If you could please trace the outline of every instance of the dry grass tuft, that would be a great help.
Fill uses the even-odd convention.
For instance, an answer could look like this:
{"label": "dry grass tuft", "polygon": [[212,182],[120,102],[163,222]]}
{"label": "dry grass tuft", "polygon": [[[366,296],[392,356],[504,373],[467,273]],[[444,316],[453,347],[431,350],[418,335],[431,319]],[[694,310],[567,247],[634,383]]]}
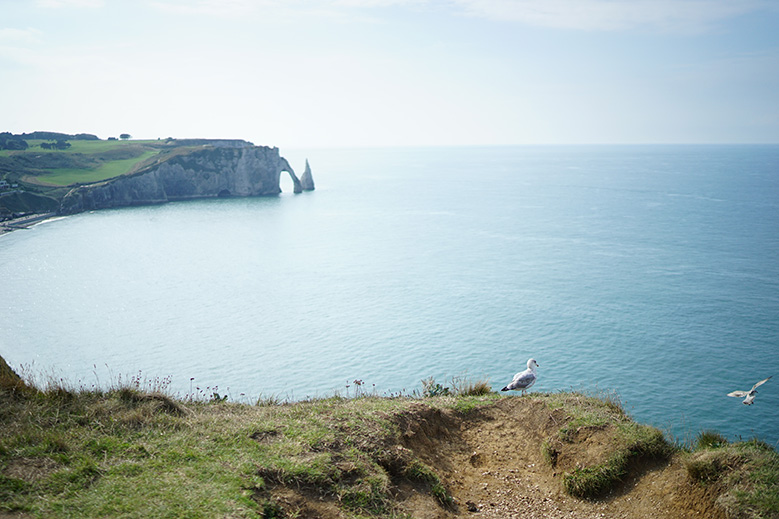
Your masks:
{"label": "dry grass tuft", "polygon": [[452,383],[453,393],[458,396],[481,396],[489,394],[493,391],[489,380],[483,379],[472,380],[465,376],[456,376],[452,378]]}

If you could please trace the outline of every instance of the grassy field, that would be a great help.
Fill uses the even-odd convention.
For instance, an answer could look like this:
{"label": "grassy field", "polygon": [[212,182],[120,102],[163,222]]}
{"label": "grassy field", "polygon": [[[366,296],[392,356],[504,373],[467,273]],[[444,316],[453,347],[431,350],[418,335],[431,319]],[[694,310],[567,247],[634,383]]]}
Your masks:
{"label": "grassy field", "polygon": [[161,150],[148,150],[137,156],[132,158],[107,161],[102,161],[96,168],[63,168],[47,170],[45,174],[33,177],[29,176],[24,177],[27,181],[54,186],[65,186],[98,182],[129,173],[135,170],[137,166],[142,164],[149,159],[159,154]]}
{"label": "grassy field", "polygon": [[119,141],[71,140],[69,148],[62,150],[43,149],[39,146],[46,141],[28,140],[30,147],[23,151],[0,151],[0,157],[7,162],[6,169],[17,173],[9,179],[43,187],[59,187],[98,182],[133,172],[141,165],[162,152],[165,147],[165,141],[137,140]]}
{"label": "grassy field", "polygon": [[[149,140],[117,140],[113,141],[103,140],[68,140],[71,146],[64,150],[50,150],[41,148],[40,144],[46,142],[52,142],[43,140],[31,140],[26,141],[30,147],[20,153],[54,153],[58,152],[75,153],[94,154],[112,150],[141,145],[148,146],[162,146],[165,141]],[[21,152],[17,151],[0,150],[0,156],[7,156]]]}

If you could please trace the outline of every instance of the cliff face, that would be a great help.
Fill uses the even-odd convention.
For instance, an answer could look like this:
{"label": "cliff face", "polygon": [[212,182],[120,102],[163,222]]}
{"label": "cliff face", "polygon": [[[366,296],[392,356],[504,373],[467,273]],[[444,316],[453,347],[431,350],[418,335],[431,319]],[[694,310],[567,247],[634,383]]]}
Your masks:
{"label": "cliff face", "polygon": [[[286,172],[292,177],[295,193],[302,192],[304,188],[286,159],[280,156],[277,148],[250,146],[233,147],[227,146],[210,146],[180,154],[147,167],[136,173],[119,177],[102,183],[74,188],[63,198],[60,210],[61,214],[71,214],[89,210],[138,205],[161,203],[177,200],[223,196],[259,196],[276,195],[281,192],[279,179],[282,172]],[[313,181],[306,186],[308,191],[313,189]]]}

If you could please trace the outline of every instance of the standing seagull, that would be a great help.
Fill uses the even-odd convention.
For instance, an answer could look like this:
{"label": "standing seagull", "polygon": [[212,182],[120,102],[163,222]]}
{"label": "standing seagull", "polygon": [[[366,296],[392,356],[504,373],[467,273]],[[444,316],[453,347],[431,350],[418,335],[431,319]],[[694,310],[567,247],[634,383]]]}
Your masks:
{"label": "standing seagull", "polygon": [[516,374],[513,378],[512,382],[501,389],[501,391],[517,390],[521,390],[524,396],[526,390],[530,388],[537,380],[536,368],[540,367],[535,360],[531,358],[527,362],[527,369]]}
{"label": "standing seagull", "polygon": [[752,405],[754,400],[757,393],[756,388],[761,385],[768,381],[773,376],[769,376],[769,377],[756,383],[751,389],[750,391],[742,391],[738,390],[730,393],[726,396],[742,398],[740,397],[745,397],[742,404],[748,405]]}

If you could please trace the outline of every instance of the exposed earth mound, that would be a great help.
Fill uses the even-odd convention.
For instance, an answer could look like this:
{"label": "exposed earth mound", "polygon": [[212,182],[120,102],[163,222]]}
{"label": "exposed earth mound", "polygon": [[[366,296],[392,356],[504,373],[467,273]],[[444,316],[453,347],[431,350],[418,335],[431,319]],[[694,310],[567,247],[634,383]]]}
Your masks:
{"label": "exposed earth mound", "polygon": [[[494,406],[480,408],[464,414],[448,409],[437,409],[420,403],[395,417],[402,431],[400,444],[385,446],[389,450],[409,450],[439,474],[452,499],[442,504],[424,483],[412,483],[408,479],[396,478],[394,493],[400,512],[415,518],[448,518],[466,516],[485,518],[701,518],[725,518],[724,513],[713,503],[716,496],[708,495],[704,487],[690,482],[678,454],[661,459],[636,459],[631,462],[627,478],[613,490],[594,500],[579,499],[566,494],[563,488],[563,475],[576,469],[600,464],[612,454],[615,444],[615,424],[593,427],[584,426],[573,430],[568,441],[557,442],[554,464],[544,453],[544,447],[571,419],[564,408],[552,409],[541,399],[516,397],[500,399]],[[275,485],[271,493],[287,514],[293,517],[346,518],[337,503],[322,497],[319,493],[294,486]]]}

